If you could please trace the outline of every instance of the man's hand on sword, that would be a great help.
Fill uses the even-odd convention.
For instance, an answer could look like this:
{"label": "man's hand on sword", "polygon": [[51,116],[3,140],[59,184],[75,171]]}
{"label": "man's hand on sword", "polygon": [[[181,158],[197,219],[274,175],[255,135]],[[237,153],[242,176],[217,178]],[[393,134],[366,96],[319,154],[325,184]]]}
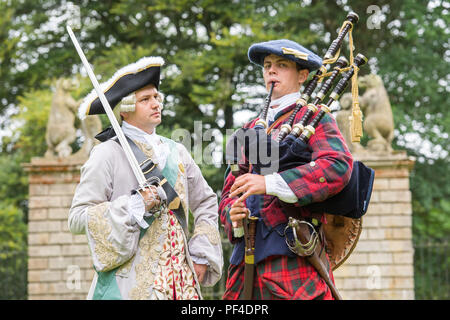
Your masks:
{"label": "man's hand on sword", "polygon": [[139,191],[144,200],[145,205],[145,209],[148,213],[152,208],[157,207],[160,205],[160,200],[155,186],[151,186],[140,190]]}

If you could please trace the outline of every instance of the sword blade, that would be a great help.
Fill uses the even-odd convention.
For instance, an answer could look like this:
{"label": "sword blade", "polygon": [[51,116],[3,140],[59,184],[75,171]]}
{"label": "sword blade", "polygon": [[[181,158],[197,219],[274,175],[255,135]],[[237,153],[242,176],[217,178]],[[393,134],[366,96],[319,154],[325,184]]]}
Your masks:
{"label": "sword blade", "polygon": [[144,175],[138,163],[120,126],[114,114],[110,105],[101,89],[99,84],[75,36],[71,28],[67,25],[67,30],[71,39],[82,62],[94,87],[106,113],[116,134],[125,153],[127,159],[138,182],[140,188],[143,188],[146,184],[146,180]]}

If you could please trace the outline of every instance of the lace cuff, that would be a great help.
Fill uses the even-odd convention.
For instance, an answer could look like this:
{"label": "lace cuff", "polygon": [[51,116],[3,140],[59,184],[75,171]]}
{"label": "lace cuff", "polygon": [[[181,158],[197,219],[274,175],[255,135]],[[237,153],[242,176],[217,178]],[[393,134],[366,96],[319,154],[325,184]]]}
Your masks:
{"label": "lace cuff", "polygon": [[137,223],[142,228],[146,229],[149,227],[148,223],[144,220],[145,210],[145,205],[142,197],[140,194],[136,193],[136,194],[130,196],[129,200],[128,201],[129,214],[133,222]]}

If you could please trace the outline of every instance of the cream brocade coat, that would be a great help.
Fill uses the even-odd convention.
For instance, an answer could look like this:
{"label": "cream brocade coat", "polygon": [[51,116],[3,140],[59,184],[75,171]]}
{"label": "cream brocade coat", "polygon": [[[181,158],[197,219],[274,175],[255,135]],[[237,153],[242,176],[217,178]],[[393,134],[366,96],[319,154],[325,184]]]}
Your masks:
{"label": "cream brocade coat", "polygon": [[[218,227],[218,212],[217,197],[203,177],[199,168],[183,145],[161,137],[161,143],[168,143],[171,148],[171,153],[166,164],[176,168],[177,176],[174,188],[180,198],[188,222],[188,208],[192,211],[195,225],[193,235],[189,241],[179,222],[171,211],[165,211],[151,223],[149,229],[143,230],[134,221],[129,213],[128,202],[131,190],[136,189],[138,184],[121,146],[115,141],[109,140],[94,147],[88,160],[81,169],[81,179],[75,193],[69,215],[69,230],[75,234],[86,233],[96,272],[87,299],[174,299],[201,299],[200,287],[193,268],[192,255],[204,261],[209,265],[202,285],[211,287],[221,278],[223,263],[222,249]],[[151,158],[153,152],[149,146],[137,143],[143,152]],[[104,277],[109,272],[115,272],[108,278]],[[105,278],[110,282],[105,287]]]}

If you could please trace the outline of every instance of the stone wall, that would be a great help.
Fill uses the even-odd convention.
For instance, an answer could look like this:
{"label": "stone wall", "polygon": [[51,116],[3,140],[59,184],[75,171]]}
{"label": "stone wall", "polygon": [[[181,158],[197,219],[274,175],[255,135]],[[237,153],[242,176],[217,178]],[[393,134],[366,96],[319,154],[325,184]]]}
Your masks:
{"label": "stone wall", "polygon": [[355,249],[347,261],[334,272],[336,285],[344,299],[414,299],[414,277],[412,235],[412,217],[411,194],[409,186],[409,174],[414,162],[403,151],[388,155],[354,156],[375,171],[374,187],[369,208],[363,219],[363,230]]}
{"label": "stone wall", "polygon": [[30,164],[23,165],[29,174],[29,212],[28,235],[28,299],[85,299],[93,277],[93,269],[90,254],[85,235],[72,235],[68,229],[68,214],[74,192],[80,178],[80,168],[83,161],[71,162],[67,160],[51,160],[39,158],[33,158]]}

